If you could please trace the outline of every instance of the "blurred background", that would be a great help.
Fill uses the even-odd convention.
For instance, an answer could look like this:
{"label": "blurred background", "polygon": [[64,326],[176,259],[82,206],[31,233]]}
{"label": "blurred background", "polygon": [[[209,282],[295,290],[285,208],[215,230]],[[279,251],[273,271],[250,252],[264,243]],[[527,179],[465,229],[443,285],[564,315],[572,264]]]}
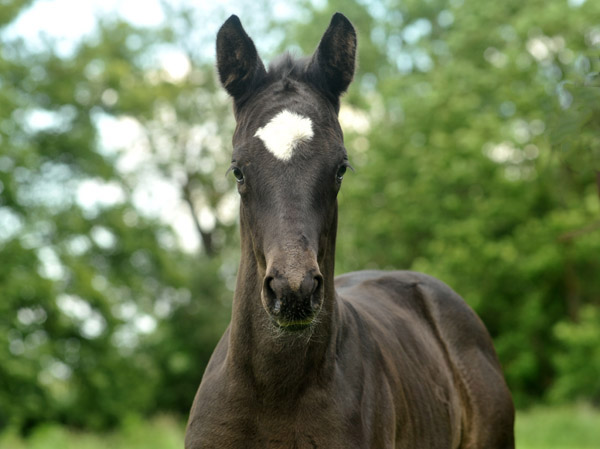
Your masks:
{"label": "blurred background", "polygon": [[356,171],[347,175],[341,194],[337,270],[404,268],[423,271],[447,282],[479,313],[492,335],[518,409],[517,437],[520,448],[599,448],[600,437],[600,2],[589,0],[281,0],[196,1],[188,0],[0,0],[0,448],[182,448],[185,419],[211,351],[228,323],[239,254],[236,183],[226,176],[233,126],[230,101],[215,81],[214,40],[218,28],[231,13],[238,14],[266,62],[286,48],[299,55],[313,52],[334,11],[344,12],[359,32],[359,68],[340,113],[350,160]]}

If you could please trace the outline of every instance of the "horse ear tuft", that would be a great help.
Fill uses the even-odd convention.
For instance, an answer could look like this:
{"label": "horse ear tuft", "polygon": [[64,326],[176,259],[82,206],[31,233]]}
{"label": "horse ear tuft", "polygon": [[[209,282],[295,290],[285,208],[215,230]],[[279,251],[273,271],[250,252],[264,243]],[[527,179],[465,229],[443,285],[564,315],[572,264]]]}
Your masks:
{"label": "horse ear tuft", "polygon": [[332,18],[329,26],[325,32],[317,49],[313,55],[308,68],[312,80],[316,82],[337,100],[341,94],[346,91],[353,78],[355,67],[357,43],[356,31],[350,21],[342,13],[335,13]]}
{"label": "horse ear tuft", "polygon": [[258,78],[265,73],[264,65],[258,54],[253,42],[244,29],[237,15],[232,15],[222,26],[217,35],[216,49],[217,59],[217,67],[220,80],[223,86],[234,99],[238,99],[243,96]]}

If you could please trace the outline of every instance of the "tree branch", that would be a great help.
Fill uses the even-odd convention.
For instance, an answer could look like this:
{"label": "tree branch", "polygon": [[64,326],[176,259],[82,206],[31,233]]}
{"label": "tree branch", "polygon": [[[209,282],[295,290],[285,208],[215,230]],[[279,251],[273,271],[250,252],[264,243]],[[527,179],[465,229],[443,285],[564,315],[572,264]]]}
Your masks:
{"label": "tree branch", "polygon": [[184,199],[188,206],[197,231],[201,238],[202,243],[207,256],[212,257],[216,254],[212,239],[212,233],[204,231],[201,226],[198,217],[197,211],[192,198],[189,177],[187,179],[182,189]]}
{"label": "tree branch", "polygon": [[559,236],[558,240],[562,242],[569,242],[581,236],[592,232],[600,229],[600,221],[597,221],[586,226],[582,228],[569,231]]}

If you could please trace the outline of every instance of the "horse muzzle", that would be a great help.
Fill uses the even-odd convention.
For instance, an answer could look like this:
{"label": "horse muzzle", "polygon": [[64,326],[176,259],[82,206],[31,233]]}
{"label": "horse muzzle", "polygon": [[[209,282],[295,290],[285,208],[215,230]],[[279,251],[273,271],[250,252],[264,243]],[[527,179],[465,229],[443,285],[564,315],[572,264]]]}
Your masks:
{"label": "horse muzzle", "polygon": [[308,266],[300,267],[296,265],[271,263],[263,282],[261,298],[264,307],[276,325],[282,329],[292,331],[301,330],[312,325],[322,306],[324,297],[323,278],[316,262],[311,260]]}

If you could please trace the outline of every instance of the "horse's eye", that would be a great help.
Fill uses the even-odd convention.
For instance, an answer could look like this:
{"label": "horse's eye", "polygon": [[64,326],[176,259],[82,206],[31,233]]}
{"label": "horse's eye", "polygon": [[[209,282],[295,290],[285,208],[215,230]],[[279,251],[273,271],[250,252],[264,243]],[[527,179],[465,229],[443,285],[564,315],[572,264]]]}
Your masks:
{"label": "horse's eye", "polygon": [[232,172],[238,183],[243,183],[244,181],[244,176],[242,172],[239,168],[235,167],[233,169],[232,167]]}
{"label": "horse's eye", "polygon": [[338,182],[341,182],[347,169],[346,165],[343,165],[339,167],[336,174],[336,179],[337,177]]}

